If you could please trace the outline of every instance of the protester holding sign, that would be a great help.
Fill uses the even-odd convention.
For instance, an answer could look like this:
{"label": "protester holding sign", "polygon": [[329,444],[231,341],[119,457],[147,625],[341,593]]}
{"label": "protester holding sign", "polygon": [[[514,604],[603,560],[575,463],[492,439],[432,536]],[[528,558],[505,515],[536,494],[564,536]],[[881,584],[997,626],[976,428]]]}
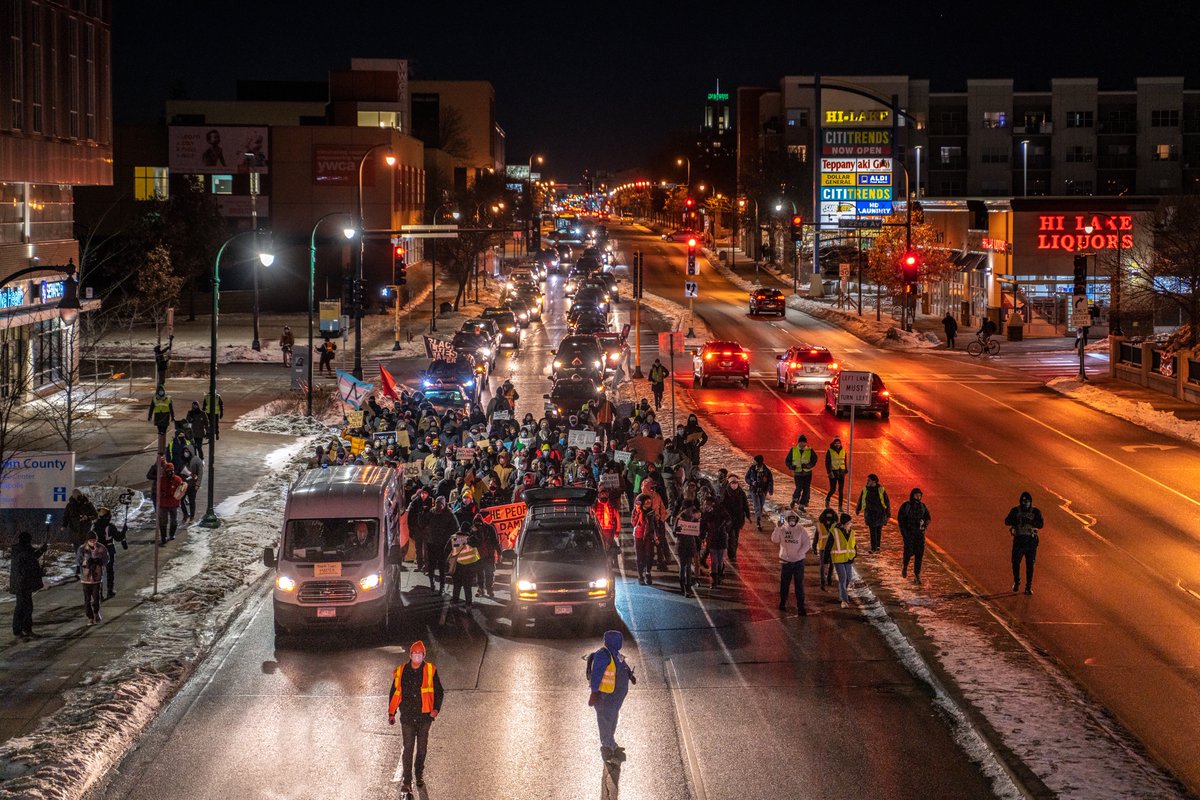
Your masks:
{"label": "protester holding sign", "polygon": [[676,553],[679,563],[679,579],[681,594],[685,597],[696,597],[692,588],[695,583],[695,562],[699,554],[701,526],[701,511],[693,505],[687,505],[681,511],[675,523]]}

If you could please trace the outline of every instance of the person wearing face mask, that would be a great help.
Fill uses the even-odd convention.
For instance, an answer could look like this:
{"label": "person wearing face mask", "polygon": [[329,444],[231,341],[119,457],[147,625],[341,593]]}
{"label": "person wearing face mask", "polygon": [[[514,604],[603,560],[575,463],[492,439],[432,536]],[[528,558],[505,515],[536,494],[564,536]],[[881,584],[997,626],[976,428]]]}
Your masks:
{"label": "person wearing face mask", "polygon": [[409,648],[409,661],[393,671],[388,707],[388,724],[394,726],[398,712],[401,720],[403,747],[401,761],[401,793],[411,793],[415,775],[415,786],[425,786],[424,771],[430,727],[440,712],[444,695],[444,691],[435,666],[426,660],[426,648],[423,642],[418,640]]}
{"label": "person wearing face mask", "polygon": [[1013,592],[1019,591],[1020,583],[1020,568],[1023,559],[1026,567],[1025,595],[1032,595],[1032,582],[1040,529],[1044,527],[1042,511],[1033,505],[1031,494],[1027,491],[1020,494],[1019,503],[1010,510],[1004,522],[1009,528],[1013,540],[1011,558],[1013,577]]}
{"label": "person wearing face mask", "polygon": [[902,504],[897,513],[897,522],[902,536],[903,548],[902,577],[907,577],[910,558],[914,561],[914,583],[919,584],[925,546],[925,536],[931,517],[928,507],[923,502],[923,494],[921,488],[912,488],[909,500]]}

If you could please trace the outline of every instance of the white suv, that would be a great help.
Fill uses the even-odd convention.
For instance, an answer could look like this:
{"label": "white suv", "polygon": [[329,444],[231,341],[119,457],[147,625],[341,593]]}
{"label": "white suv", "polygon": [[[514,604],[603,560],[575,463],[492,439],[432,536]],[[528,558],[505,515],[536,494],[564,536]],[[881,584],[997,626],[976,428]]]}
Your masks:
{"label": "white suv", "polygon": [[827,348],[807,345],[798,345],[777,356],[777,387],[790,394],[794,388],[802,388],[819,389],[838,372],[839,366]]}

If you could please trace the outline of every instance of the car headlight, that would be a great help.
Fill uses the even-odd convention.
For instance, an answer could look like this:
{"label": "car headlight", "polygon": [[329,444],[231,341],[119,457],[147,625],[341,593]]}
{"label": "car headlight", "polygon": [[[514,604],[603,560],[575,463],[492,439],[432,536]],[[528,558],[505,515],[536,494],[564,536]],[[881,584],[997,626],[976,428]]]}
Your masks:
{"label": "car headlight", "polygon": [[505,331],[511,333],[516,331],[517,330],[516,326],[506,326]]}
{"label": "car headlight", "polygon": [[506,288],[510,289],[514,288],[514,284],[512,281],[508,281],[506,285]]}
{"label": "car headlight", "polygon": [[613,361],[619,360],[620,356],[620,354],[615,352],[608,355],[609,359]]}
{"label": "car headlight", "polygon": [[360,589],[367,591],[372,590],[380,586],[382,582],[381,574],[376,573],[372,573],[361,578],[358,583]]}
{"label": "car headlight", "polygon": [[465,387],[470,388],[474,386],[474,380],[472,379],[468,379],[464,384]]}
{"label": "car headlight", "polygon": [[489,356],[491,355],[491,349],[487,347],[480,347],[479,351],[482,355]]}
{"label": "car headlight", "polygon": [[434,384],[433,383],[432,381],[426,380],[427,381],[423,381],[423,387],[426,388],[432,388]]}
{"label": "car headlight", "polygon": [[609,583],[608,578],[602,578],[589,582],[589,589],[604,589],[608,587]]}
{"label": "car headlight", "polygon": [[518,591],[525,592],[536,591],[537,587],[536,583],[534,582],[522,579],[517,582]]}
{"label": "car headlight", "polygon": [[285,592],[292,592],[296,589],[297,583],[292,577],[281,575],[276,578],[276,587]]}
{"label": "car headlight", "polygon": [[555,360],[553,363],[554,368],[556,369],[561,368],[562,364],[563,363],[559,360]]}
{"label": "car headlight", "polygon": [[519,318],[523,320],[528,318],[528,314],[523,312],[519,316]]}
{"label": "car headlight", "polygon": [[601,367],[602,363],[602,362],[597,360],[593,362],[593,366],[597,368]]}

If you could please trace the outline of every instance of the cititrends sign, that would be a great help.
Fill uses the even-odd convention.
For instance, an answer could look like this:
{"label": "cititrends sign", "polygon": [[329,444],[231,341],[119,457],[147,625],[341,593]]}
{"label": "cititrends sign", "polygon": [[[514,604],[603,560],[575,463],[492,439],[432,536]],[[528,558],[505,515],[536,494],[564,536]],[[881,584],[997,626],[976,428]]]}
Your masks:
{"label": "cititrends sign", "polygon": [[39,452],[29,451],[14,453],[5,459],[0,470],[0,509],[49,509],[63,507],[74,488],[75,452]]}

